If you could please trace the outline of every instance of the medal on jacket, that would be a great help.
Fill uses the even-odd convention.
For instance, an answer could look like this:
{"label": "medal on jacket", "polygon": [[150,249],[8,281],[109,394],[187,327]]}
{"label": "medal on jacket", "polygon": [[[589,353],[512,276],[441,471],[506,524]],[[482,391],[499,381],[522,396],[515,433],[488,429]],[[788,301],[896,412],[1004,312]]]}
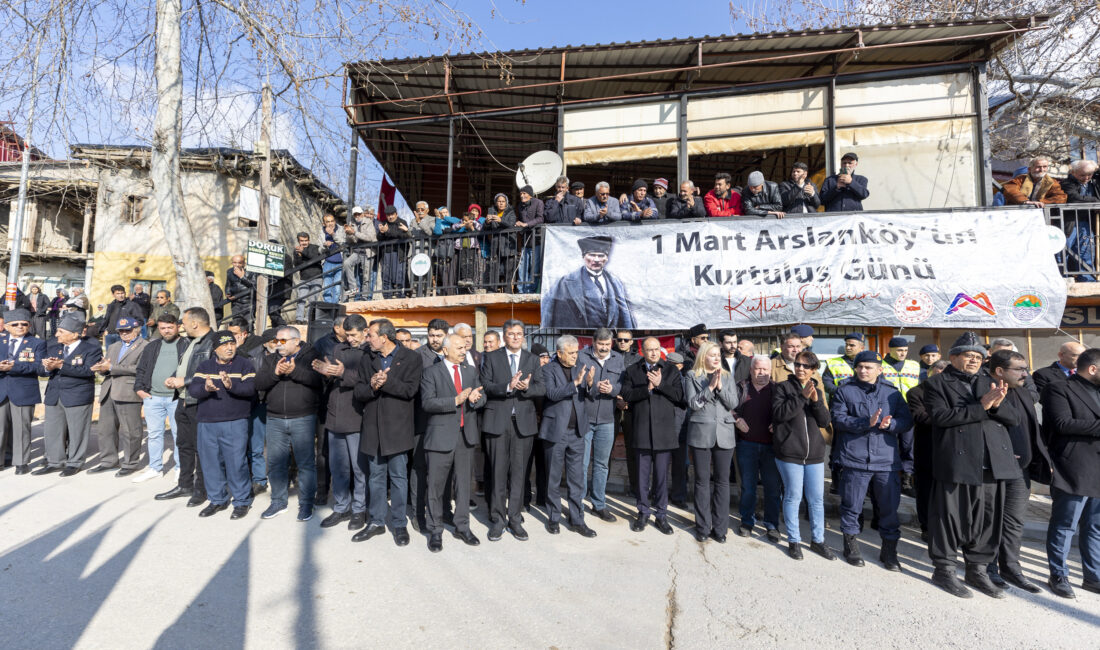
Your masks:
{"label": "medal on jacket", "polygon": [[18,359],[21,362],[34,362],[35,358],[32,349],[28,348],[25,348],[19,352]]}
{"label": "medal on jacket", "polygon": [[71,361],[71,365],[76,366],[83,366],[83,355],[78,355],[73,357]]}

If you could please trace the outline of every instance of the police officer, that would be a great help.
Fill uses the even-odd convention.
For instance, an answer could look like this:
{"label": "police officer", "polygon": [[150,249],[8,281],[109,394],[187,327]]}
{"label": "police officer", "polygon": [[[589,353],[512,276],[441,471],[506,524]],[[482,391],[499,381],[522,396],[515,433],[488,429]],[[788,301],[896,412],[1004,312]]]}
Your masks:
{"label": "police officer", "polygon": [[909,342],[903,337],[898,336],[890,339],[888,356],[883,360],[883,375],[885,379],[901,392],[903,399],[908,391],[919,383],[921,372],[920,365],[915,361],[907,358]]}
{"label": "police officer", "polygon": [[827,360],[823,381],[826,393],[830,399],[839,386],[851,379],[854,375],[855,357],[864,350],[865,340],[863,333],[854,332],[844,336],[845,355]]}

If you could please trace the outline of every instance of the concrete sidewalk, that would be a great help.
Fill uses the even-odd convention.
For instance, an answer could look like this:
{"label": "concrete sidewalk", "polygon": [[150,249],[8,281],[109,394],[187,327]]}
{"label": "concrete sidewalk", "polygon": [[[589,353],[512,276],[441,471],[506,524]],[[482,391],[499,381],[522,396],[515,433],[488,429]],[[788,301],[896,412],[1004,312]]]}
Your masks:
{"label": "concrete sidewalk", "polygon": [[[803,562],[789,560],[784,549],[760,537],[700,545],[689,535],[690,513],[676,510],[672,518],[677,533],[667,537],[652,528],[633,534],[623,518],[611,525],[588,517],[599,537],[587,540],[564,529],[558,537],[546,533],[541,512],[526,515],[530,541],[487,542],[484,503],[475,513],[473,528],[483,544],[472,549],[445,535],[443,553],[429,554],[424,537],[414,534],[411,546],[398,549],[388,534],[357,545],[344,527],[321,530],[319,520],[331,510],[321,506],[312,521],[298,524],[291,513],[265,522],[258,517],[270,498],[263,493],[246,519],[230,522],[227,512],[202,520],[180,500],[156,503],[152,496],[172,486],[167,477],[139,484],[112,475],[18,476],[10,470],[0,473],[0,638],[5,648],[390,647],[716,648],[745,642],[770,648],[828,644],[861,647],[1007,647],[1092,646],[1100,629],[1100,597],[1078,589],[1079,601],[1064,601],[1045,591],[1034,596],[1011,590],[1006,600],[952,598],[929,583],[930,565],[914,530],[906,528],[901,550],[905,573],[886,573],[877,562],[877,535],[870,530],[863,536],[866,568],[826,561],[807,551]],[[1026,574],[1040,583],[1046,577],[1043,547],[1029,540],[1024,551]],[[622,517],[633,512],[631,501],[615,497],[611,508]],[[834,521],[826,541],[839,548]],[[1072,582],[1080,584],[1079,562],[1074,559]]]}

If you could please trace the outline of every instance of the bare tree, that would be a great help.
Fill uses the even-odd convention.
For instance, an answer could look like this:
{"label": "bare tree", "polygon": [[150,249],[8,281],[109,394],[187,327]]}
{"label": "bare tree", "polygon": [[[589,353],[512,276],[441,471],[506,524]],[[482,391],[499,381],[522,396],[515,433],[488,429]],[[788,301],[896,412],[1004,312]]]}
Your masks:
{"label": "bare tree", "polygon": [[782,3],[755,1],[736,6],[730,2],[731,19],[745,22],[753,31],[798,30],[851,25],[982,19],[998,16],[1050,16],[1044,28],[1018,38],[994,58],[988,70],[992,156],[1006,161],[1042,153],[1064,161],[1081,155],[1078,138],[1100,139],[1100,10],[1095,0],[865,0],[861,2],[843,2],[839,0],[794,0]]}

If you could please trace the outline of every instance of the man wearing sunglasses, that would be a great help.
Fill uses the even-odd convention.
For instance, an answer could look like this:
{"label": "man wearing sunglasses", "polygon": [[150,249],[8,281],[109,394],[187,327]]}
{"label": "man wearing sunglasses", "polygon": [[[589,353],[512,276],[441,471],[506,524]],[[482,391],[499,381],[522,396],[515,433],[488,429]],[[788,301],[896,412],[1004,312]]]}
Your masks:
{"label": "man wearing sunglasses", "polygon": [[12,436],[13,460],[18,476],[29,472],[32,421],[35,405],[41,401],[38,377],[38,365],[45,356],[46,346],[44,341],[29,334],[31,315],[26,309],[16,309],[5,314],[4,321],[6,336],[0,337],[0,450],[7,446],[8,435]]}

